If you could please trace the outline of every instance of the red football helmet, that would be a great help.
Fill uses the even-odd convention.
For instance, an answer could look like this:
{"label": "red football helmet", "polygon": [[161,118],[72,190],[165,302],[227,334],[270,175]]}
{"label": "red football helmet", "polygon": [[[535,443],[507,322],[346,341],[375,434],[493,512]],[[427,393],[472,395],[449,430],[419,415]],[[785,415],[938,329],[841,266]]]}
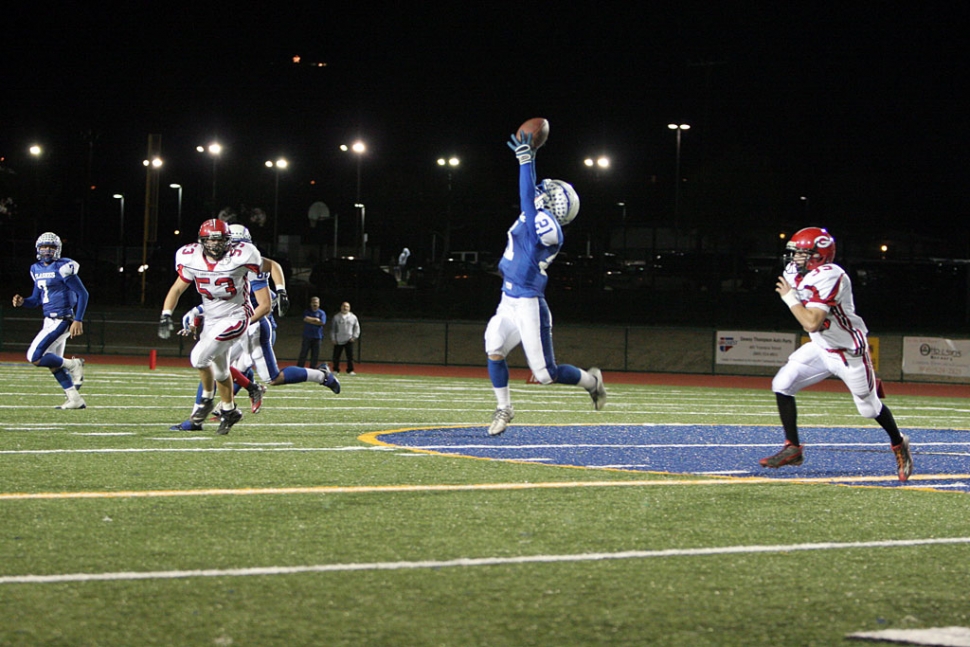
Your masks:
{"label": "red football helmet", "polygon": [[229,226],[226,222],[218,219],[212,219],[204,221],[199,230],[198,242],[203,245],[206,254],[215,260],[219,260],[226,254],[229,249],[231,240],[231,234]]}
{"label": "red football helmet", "polygon": [[822,265],[833,262],[836,252],[836,244],[834,238],[824,228],[810,227],[800,230],[792,235],[786,246],[786,253],[784,259],[786,264],[795,262],[795,253],[805,253],[809,255],[803,266],[799,266],[799,273],[804,274],[813,270]]}

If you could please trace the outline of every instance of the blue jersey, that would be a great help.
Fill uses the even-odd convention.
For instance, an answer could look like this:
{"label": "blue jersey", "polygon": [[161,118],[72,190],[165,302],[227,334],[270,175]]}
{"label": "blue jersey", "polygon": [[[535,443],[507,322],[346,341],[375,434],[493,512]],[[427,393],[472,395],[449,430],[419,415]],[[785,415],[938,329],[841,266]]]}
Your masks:
{"label": "blue jersey", "polygon": [[30,273],[34,283],[34,288],[30,297],[24,299],[23,306],[31,308],[42,306],[44,317],[71,319],[83,321],[88,302],[88,292],[78,276],[79,264],[68,258],[60,258],[49,264],[38,262],[31,266]]}
{"label": "blue jersey", "polygon": [[[251,282],[252,290],[250,298],[254,309],[258,304],[256,296],[256,292],[264,287],[269,287],[270,273],[259,271]],[[264,318],[268,320],[274,330],[277,326],[273,315],[272,306],[270,311]],[[270,294],[271,304],[275,305],[277,297],[274,291],[270,288]]]}
{"label": "blue jersey", "polygon": [[324,325],[327,321],[327,314],[321,309],[314,310],[307,308],[303,314],[304,318],[310,317],[320,319],[321,325],[308,323],[304,323],[303,337],[309,339],[323,339],[324,329]]}
{"label": "blue jersey", "polygon": [[543,297],[548,278],[546,271],[560,250],[563,242],[562,228],[555,217],[543,211],[537,211],[535,206],[536,184],[534,164],[530,162],[519,166],[519,182],[521,213],[508,231],[508,243],[498,266],[503,278],[502,291],[512,297]]}

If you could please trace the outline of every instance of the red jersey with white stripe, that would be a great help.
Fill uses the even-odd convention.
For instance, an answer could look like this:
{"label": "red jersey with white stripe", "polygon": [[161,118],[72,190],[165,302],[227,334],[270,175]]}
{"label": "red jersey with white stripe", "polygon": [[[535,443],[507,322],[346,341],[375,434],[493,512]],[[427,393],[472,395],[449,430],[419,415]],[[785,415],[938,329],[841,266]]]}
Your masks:
{"label": "red jersey with white stripe", "polygon": [[184,246],[177,251],[175,257],[176,270],[183,281],[194,284],[202,299],[204,315],[207,321],[229,317],[238,317],[243,314],[247,320],[253,313],[250,296],[250,273],[259,273],[262,263],[262,257],[254,245],[242,244],[231,246],[225,255],[218,261],[214,262],[204,254],[204,247],[198,243],[192,243]]}
{"label": "red jersey with white stripe", "polygon": [[834,264],[821,265],[804,276],[799,275],[795,263],[789,263],[784,272],[784,277],[796,292],[799,299],[806,308],[818,308],[826,311],[827,315],[822,327],[816,332],[809,333],[811,340],[823,348],[830,350],[842,350],[854,355],[860,355],[867,350],[867,328],[861,317],[856,314],[850,279],[842,268]]}

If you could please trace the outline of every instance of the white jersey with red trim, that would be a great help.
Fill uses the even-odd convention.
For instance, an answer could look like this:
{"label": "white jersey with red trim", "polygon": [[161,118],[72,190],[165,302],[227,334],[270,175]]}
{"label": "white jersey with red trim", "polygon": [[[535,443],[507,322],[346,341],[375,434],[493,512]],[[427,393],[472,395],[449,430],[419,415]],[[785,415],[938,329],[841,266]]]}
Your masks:
{"label": "white jersey with red trim", "polygon": [[857,357],[867,351],[867,337],[868,331],[862,318],[856,314],[850,279],[844,270],[836,264],[827,264],[820,266],[803,276],[799,275],[795,263],[789,263],[784,272],[784,277],[793,288],[802,304],[807,308],[816,308],[823,309],[828,313],[819,331],[810,333],[811,340],[827,350],[841,350]]}
{"label": "white jersey with red trim", "polygon": [[250,296],[250,273],[259,273],[262,263],[262,258],[255,245],[244,243],[234,244],[220,261],[214,262],[205,256],[203,246],[197,243],[193,243],[184,246],[177,251],[175,257],[176,269],[181,279],[189,283],[194,283],[197,290],[202,297],[202,304],[205,316],[208,321],[229,317],[237,317],[244,312],[247,319],[253,314]]}

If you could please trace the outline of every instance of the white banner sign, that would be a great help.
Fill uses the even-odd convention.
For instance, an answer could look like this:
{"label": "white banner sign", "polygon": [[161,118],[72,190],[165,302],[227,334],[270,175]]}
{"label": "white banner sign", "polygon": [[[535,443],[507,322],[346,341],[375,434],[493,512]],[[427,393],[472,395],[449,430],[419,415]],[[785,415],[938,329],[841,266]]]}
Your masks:
{"label": "white banner sign", "polygon": [[953,340],[931,337],[903,337],[903,356],[902,369],[904,374],[930,375],[960,377],[970,377],[970,340]]}
{"label": "white banner sign", "polygon": [[780,366],[785,364],[788,357],[796,349],[796,335],[783,333],[740,331],[717,331],[716,336],[716,364],[733,365]]}

